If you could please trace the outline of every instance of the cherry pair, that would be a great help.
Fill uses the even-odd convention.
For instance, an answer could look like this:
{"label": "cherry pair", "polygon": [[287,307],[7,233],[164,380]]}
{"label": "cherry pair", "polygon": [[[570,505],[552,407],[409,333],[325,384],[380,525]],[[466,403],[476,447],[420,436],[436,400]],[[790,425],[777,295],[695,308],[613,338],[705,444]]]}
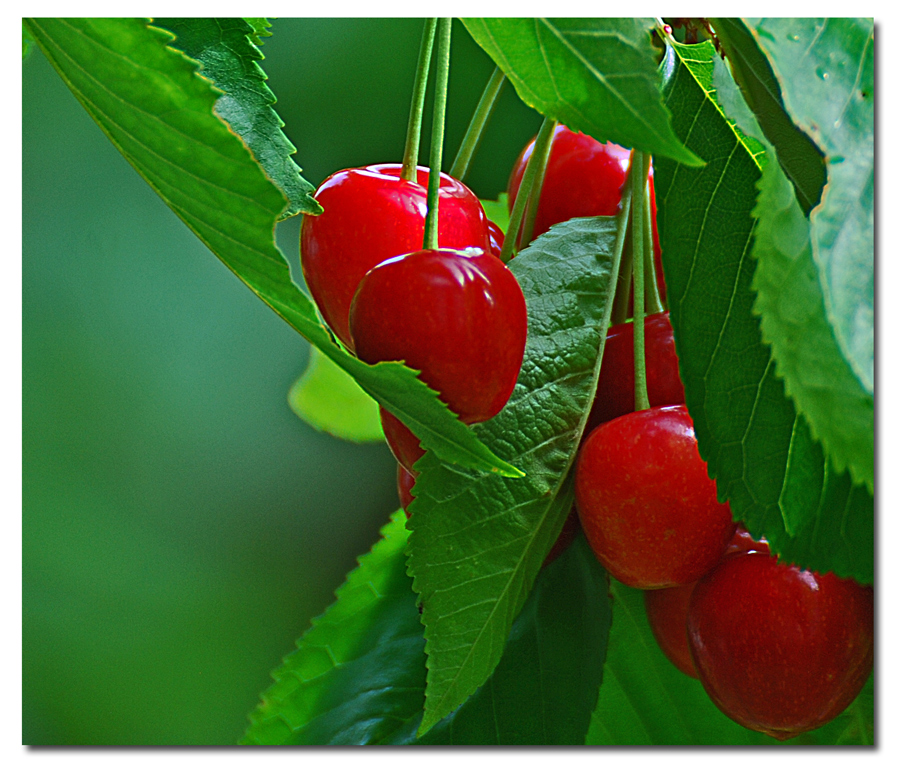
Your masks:
{"label": "cherry pair", "polygon": [[[325,211],[317,217],[305,217],[301,229],[301,261],[305,280],[326,322],[342,342],[365,362],[402,361],[420,372],[420,376],[466,424],[483,421],[495,415],[509,399],[521,366],[527,330],[526,301],[514,276],[497,256],[502,245],[502,232],[488,220],[479,200],[465,185],[442,172],[439,185],[437,249],[423,249],[429,170],[419,167],[416,182],[402,179],[400,164],[383,164],[336,172],[323,183],[314,195]],[[398,419],[381,409],[386,438],[398,460],[409,470],[422,453],[418,440]]]}

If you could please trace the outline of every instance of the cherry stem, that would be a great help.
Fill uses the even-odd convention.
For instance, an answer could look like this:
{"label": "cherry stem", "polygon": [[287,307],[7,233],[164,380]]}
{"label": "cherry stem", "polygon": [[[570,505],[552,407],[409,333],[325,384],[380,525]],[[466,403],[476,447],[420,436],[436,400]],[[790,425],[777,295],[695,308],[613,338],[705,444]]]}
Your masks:
{"label": "cherry stem", "polygon": [[542,161],[546,166],[546,157],[549,152],[549,147],[557,124],[555,120],[545,117],[537,136],[531,156],[527,163],[511,214],[500,257],[503,262],[507,263],[513,257],[519,231],[522,224],[527,203]]}
{"label": "cherry stem", "polygon": [[644,201],[644,214],[643,219],[644,223],[645,253],[644,265],[645,275],[644,281],[645,291],[645,301],[644,305],[647,315],[665,312],[665,307],[660,294],[656,268],[655,247],[653,236],[652,210],[650,203],[650,187],[649,183],[645,186]]}
{"label": "cherry stem", "polygon": [[548,141],[540,156],[535,159],[537,152],[537,147],[534,148],[532,157],[538,165],[531,188],[528,192],[524,220],[518,240],[518,248],[523,248],[530,244],[533,236],[535,223],[545,176],[553,143],[553,138],[558,122],[554,122],[550,141]]}
{"label": "cherry stem", "polygon": [[428,78],[437,22],[437,18],[428,18],[425,22],[421,41],[407,130],[401,176],[404,181],[417,181],[417,170],[420,140]]}
{"label": "cherry stem", "polygon": [[450,50],[452,18],[441,18],[438,22],[438,40],[436,70],[436,79],[430,153],[430,165],[427,201],[428,209],[425,220],[424,249],[438,249],[438,221],[439,191],[441,176],[442,153],[445,123],[450,64]]}
{"label": "cherry stem", "polygon": [[[644,205],[650,203],[647,193],[650,156],[646,153],[638,151],[633,154],[631,173],[636,184],[632,184],[632,210],[631,215],[634,263],[638,268],[633,270],[634,304],[633,322],[634,326],[635,406],[635,412],[649,408],[649,399],[647,389],[645,351],[645,296],[644,285],[646,257]],[[653,248],[651,239],[649,250],[651,261]]]}
{"label": "cherry stem", "polygon": [[484,90],[468,127],[457,155],[449,171],[450,175],[459,180],[464,180],[467,175],[473,157],[478,148],[485,128],[492,114],[501,91],[506,81],[505,75],[500,68],[496,67]]}

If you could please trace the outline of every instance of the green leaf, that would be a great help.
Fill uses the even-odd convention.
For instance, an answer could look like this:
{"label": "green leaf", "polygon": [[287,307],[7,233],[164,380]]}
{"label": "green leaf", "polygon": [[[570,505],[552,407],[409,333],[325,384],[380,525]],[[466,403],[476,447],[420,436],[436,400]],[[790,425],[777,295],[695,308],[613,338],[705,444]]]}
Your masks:
{"label": "green leaf", "polygon": [[425,716],[420,729],[422,734],[455,709],[489,677],[500,658],[511,625],[522,606],[544,559],[572,506],[572,478],[568,478],[596,386],[600,359],[609,321],[621,248],[614,218],[572,219],[551,229],[509,263],[527,298],[529,331],[524,363],[515,389],[506,407],[492,420],[472,427],[485,444],[510,457],[527,473],[523,479],[505,479],[442,464],[430,453],[418,461],[415,499],[411,505],[410,570],[423,606],[429,669]]}
{"label": "green leaf", "polygon": [[258,47],[264,45],[264,37],[272,37],[271,24],[267,18],[246,18],[245,16],[244,21],[252,27],[251,42]]}
{"label": "green leaf", "polygon": [[662,103],[659,88],[659,75],[655,63],[657,54],[649,35],[655,24],[654,19],[572,18],[499,18],[495,19],[463,19],[464,24],[472,36],[509,78],[523,102],[546,116],[557,120],[574,130],[589,134],[602,142],[610,140],[624,146],[668,157],[690,165],[701,165],[703,161],[685,147],[672,131],[669,112]]}
{"label": "green leaf", "polygon": [[664,655],[656,642],[647,620],[643,592],[611,580],[612,625],[599,699],[592,718],[586,742],[592,745],[797,745],[869,744],[874,716],[871,698],[871,683],[845,712],[823,727],[784,742],[742,727],[719,711],[708,697],[699,681],[682,673]]}
{"label": "green leaf", "polygon": [[[514,623],[500,661],[490,678],[460,708],[440,722],[416,743],[431,745],[583,745],[600,686],[611,617],[608,578],[582,535],[565,552],[541,571],[522,611]],[[414,738],[414,724],[405,729],[407,739]]]}
{"label": "green leaf", "polygon": [[282,745],[340,745],[377,743],[388,739],[407,722],[418,718],[422,708],[425,666],[424,643],[414,592],[405,570],[403,550],[407,537],[405,513],[397,511],[382,531],[382,537],[336,592],[336,601],[319,617],[297,643],[297,648],[273,674],[275,682],[262,696],[262,702],[250,716],[250,724],[241,744]]}
{"label": "green leaf", "polygon": [[301,213],[316,215],[322,212],[322,206],[312,197],[315,187],[300,175],[300,170],[291,157],[297,150],[282,132],[283,123],[272,107],[277,100],[266,84],[266,76],[258,63],[263,57],[254,41],[265,27],[254,28],[244,19],[181,18],[155,18],[153,24],[168,30],[176,36],[172,45],[203,65],[202,74],[223,92],[216,103],[216,111],[245,142],[270,179],[283,192],[289,203],[281,215],[282,219]]}
{"label": "green leaf", "polygon": [[27,26],[23,22],[22,29],[22,42],[23,48],[22,55],[23,61],[27,58],[34,46],[34,40]]}
{"label": "green leaf", "polygon": [[394,361],[368,366],[339,346],[319,321],[312,301],[292,282],[288,263],[274,243],[274,226],[286,203],[284,196],[264,174],[243,143],[212,111],[219,94],[206,79],[197,76],[196,63],[168,46],[171,34],[135,19],[27,19],[26,24],[47,57],[94,120],[137,171],[213,253],[286,322],[358,382],[362,389],[409,426],[425,446],[450,462],[517,477],[521,472],[489,451],[412,370]]}
{"label": "green leaf", "polygon": [[827,312],[810,240],[810,223],[803,214],[790,183],[778,167],[771,165],[763,175],[759,201],[754,213],[759,219],[753,246],[753,256],[758,262],[752,285],[758,295],[754,309],[760,314],[763,339],[772,346],[778,375],[785,380],[786,391],[839,472],[849,469],[854,482],[874,490],[874,397],[864,389],[842,354]]}
{"label": "green leaf", "polygon": [[797,124],[812,137],[826,156],[827,184],[821,201],[810,216],[812,251],[828,317],[841,351],[867,393],[874,394],[874,27],[872,19],[806,19],[762,19],[749,22],[781,85],[786,109]]}
{"label": "green leaf", "polygon": [[347,373],[315,348],[311,348],[306,370],[290,389],[288,399],[290,406],[299,417],[315,428],[345,440],[357,442],[378,442],[384,440],[377,402],[367,395]]}
{"label": "green leaf", "polygon": [[765,55],[760,49],[751,33],[741,19],[718,18],[710,20],[725,50],[733,75],[756,118],[762,133],[775,149],[777,158],[785,174],[794,187],[799,202],[805,215],[819,202],[826,176],[822,153],[807,135],[797,127],[785,111],[780,86]]}
{"label": "green leaf", "polygon": [[715,51],[711,43],[691,46],[676,45],[668,62],[666,100],[676,117],[673,128],[696,152],[710,161],[704,169],[694,169],[660,158],[655,161],[655,178],[665,278],[687,406],[694,422],[699,448],[722,500],[728,500],[735,518],[743,521],[755,536],[765,535],[775,552],[803,567],[872,583],[874,573],[874,507],[871,495],[831,467],[820,444],[811,439],[805,419],[797,413],[776,371],[769,347],[762,341],[759,318],[752,312],[755,296],[751,286],[755,263],[750,254],[755,220],[752,216],[761,172],[751,151],[722,113],[712,91]]}
{"label": "green leaf", "polygon": [[[383,536],[336,592],[337,600],[316,620],[274,675],[275,681],[250,717],[250,726],[240,743],[268,745],[408,744],[414,741],[424,702],[425,676],[424,640],[411,579],[405,574],[403,548],[406,538],[405,515],[398,511],[382,532]],[[489,681],[462,706],[430,732],[422,743],[445,745],[582,744],[597,697],[610,618],[607,579],[583,538],[578,540],[541,573],[523,611],[515,621],[500,664]]]}
{"label": "green leaf", "polygon": [[481,200],[482,205],[489,220],[495,223],[501,230],[505,234],[508,227],[510,213],[508,205],[508,194],[504,192],[499,195],[497,201],[491,201]]}

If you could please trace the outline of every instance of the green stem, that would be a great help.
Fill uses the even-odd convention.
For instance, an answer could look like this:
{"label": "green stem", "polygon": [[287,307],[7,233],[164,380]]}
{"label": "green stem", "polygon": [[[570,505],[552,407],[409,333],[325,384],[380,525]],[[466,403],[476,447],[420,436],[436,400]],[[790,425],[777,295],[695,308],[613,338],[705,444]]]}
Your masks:
{"label": "green stem", "polygon": [[644,282],[645,288],[645,310],[648,315],[664,312],[665,307],[659,292],[659,286],[656,268],[655,249],[653,241],[652,218],[652,212],[650,204],[650,188],[649,183],[645,185],[644,202],[644,215],[645,261],[644,259],[645,278]]}
{"label": "green stem", "polygon": [[497,66],[485,88],[468,127],[457,155],[450,169],[450,175],[459,180],[464,180],[467,175],[471,161],[479,145],[485,128],[495,107],[499,95],[506,80],[505,75]]}
{"label": "green stem", "polygon": [[[635,384],[635,412],[649,408],[646,377],[644,307],[644,284],[646,255],[644,209],[647,202],[646,190],[648,183],[649,155],[638,150],[633,156],[631,174],[633,178],[632,195],[632,233],[634,249],[634,263],[636,267],[633,272],[634,296],[634,312],[633,316]],[[652,241],[649,250],[652,261]]]}
{"label": "green stem", "polygon": [[[554,121],[550,141],[548,141],[541,154],[536,161],[538,165],[535,173],[535,177],[527,197],[528,198],[524,217],[524,221],[518,241],[518,248],[523,248],[529,245],[533,236],[535,223],[545,176],[550,154],[552,149],[553,139],[558,122]],[[537,146],[534,147],[532,159],[537,152]]]}
{"label": "green stem", "polygon": [[438,249],[438,209],[442,156],[450,62],[451,18],[441,18],[438,23],[438,38],[436,80],[430,154],[430,164],[427,204],[428,208],[425,221],[424,249]]}
{"label": "green stem", "polygon": [[555,120],[545,117],[535,142],[532,154],[527,163],[511,214],[500,257],[503,262],[507,263],[513,257],[518,235],[523,219],[526,206],[537,175],[540,159],[546,156],[554,131],[556,124]]}
{"label": "green stem", "polygon": [[[617,279],[611,322],[616,325],[626,322],[630,316],[632,278],[634,259],[632,236],[630,226],[626,228],[623,256]],[[621,202],[625,202],[624,188]],[[626,223],[631,220],[626,219]]]}
{"label": "green stem", "polygon": [[420,139],[429,70],[437,22],[436,18],[428,18],[425,22],[421,41],[407,130],[401,174],[401,178],[406,181],[416,181]]}

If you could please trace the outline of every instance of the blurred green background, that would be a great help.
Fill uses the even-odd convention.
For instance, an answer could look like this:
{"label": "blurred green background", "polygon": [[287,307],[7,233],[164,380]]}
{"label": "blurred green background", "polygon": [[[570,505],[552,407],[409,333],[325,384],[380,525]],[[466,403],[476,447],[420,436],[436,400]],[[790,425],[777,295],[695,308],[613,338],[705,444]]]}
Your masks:
{"label": "blurred green background", "polygon": [[[385,445],[356,446],[314,431],[287,407],[287,390],[304,368],[309,346],[232,275],[183,225],[116,151],[63,84],[38,49],[23,64],[22,372],[23,376],[23,744],[142,745],[235,744],[273,670],[315,616],[331,603],[335,589],[396,507],[395,464]],[[417,19],[277,19],[263,47],[265,70],[305,177],[316,185],[339,168],[401,159],[421,24]],[[467,182],[481,197],[493,199],[504,189],[511,164],[541,120],[507,87]],[[448,168],[493,65],[456,23],[454,35],[445,155]],[[299,218],[278,225],[278,244],[296,269]]]}

